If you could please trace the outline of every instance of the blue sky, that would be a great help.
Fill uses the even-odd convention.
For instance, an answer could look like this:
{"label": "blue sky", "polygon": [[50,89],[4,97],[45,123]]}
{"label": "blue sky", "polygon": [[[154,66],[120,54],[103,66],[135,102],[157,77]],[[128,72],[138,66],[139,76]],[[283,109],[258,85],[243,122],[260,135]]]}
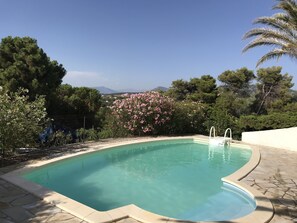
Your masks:
{"label": "blue sky", "polygon": [[[56,60],[66,68],[67,73],[62,82],[77,86],[104,86],[114,89],[149,89],[159,86],[169,87],[172,81],[179,79],[188,80],[193,77],[209,74],[216,77],[224,71],[238,69],[245,66],[254,71],[257,60],[270,49],[265,47],[251,50],[243,55],[241,51],[248,42],[241,39],[244,33],[252,28],[257,27],[251,23],[257,16],[269,16],[275,13],[271,8],[277,2],[272,0],[129,0],[27,0],[0,0],[1,7],[0,20],[0,38],[8,36],[28,36],[37,39],[39,45],[52,60]],[[278,61],[274,60],[264,64],[260,67],[277,66],[283,66],[283,73],[288,73],[294,77],[294,82],[297,82],[296,66],[297,62],[285,57]],[[297,88],[296,83],[293,89]]]}

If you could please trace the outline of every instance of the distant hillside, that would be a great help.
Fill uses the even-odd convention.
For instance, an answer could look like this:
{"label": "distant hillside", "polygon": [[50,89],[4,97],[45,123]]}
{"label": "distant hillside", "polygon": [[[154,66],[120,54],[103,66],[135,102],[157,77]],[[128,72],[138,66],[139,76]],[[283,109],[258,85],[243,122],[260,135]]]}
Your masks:
{"label": "distant hillside", "polygon": [[[146,90],[132,89],[123,89],[115,90],[102,86],[98,86],[100,87],[92,87],[95,89],[99,91],[100,91],[101,94],[113,94],[130,93],[138,93],[143,92]],[[160,86],[157,87],[149,91],[167,91],[168,89],[168,88]]]}
{"label": "distant hillside", "polygon": [[168,89],[168,88],[160,86],[159,86],[155,88],[150,91],[162,91],[166,92]]}
{"label": "distant hillside", "polygon": [[132,89],[128,88],[129,89],[119,89],[118,92],[125,93],[139,93],[144,91],[142,90],[136,89]]}
{"label": "distant hillside", "polygon": [[118,91],[102,86],[98,86],[100,87],[95,87],[93,88],[97,90],[102,94],[113,94],[118,93]]}

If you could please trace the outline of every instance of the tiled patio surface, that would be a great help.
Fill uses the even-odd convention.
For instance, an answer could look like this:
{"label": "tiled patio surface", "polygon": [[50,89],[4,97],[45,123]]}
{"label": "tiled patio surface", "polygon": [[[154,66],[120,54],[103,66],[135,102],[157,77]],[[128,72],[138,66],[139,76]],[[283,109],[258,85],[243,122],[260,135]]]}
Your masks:
{"label": "tiled patio surface", "polygon": [[[290,151],[281,149],[277,149],[265,147],[260,147],[261,154],[262,158],[260,163],[253,172],[248,175],[243,181],[260,191],[271,200],[275,209],[275,214],[270,223],[297,223],[297,152]],[[86,222],[62,210],[51,204],[45,202],[12,184],[0,179],[0,223],[6,223],[45,222],[49,223],[53,222],[70,223],[84,223]],[[138,223],[140,222],[130,218],[118,220],[116,223]],[[0,175],[15,169],[16,165],[0,169]],[[87,144],[74,150],[78,151],[88,148],[91,144]],[[100,146],[104,146],[110,142],[99,142]],[[57,157],[57,153],[52,155]],[[59,155],[63,155],[62,151]],[[130,139],[123,139],[125,141]]]}
{"label": "tiled patio surface", "polygon": [[260,163],[247,177],[243,179],[244,182],[260,191],[268,198],[269,198],[273,205],[275,210],[275,214],[273,218],[270,223],[297,223],[297,152],[287,150],[271,148],[267,147],[260,147],[261,157]]}

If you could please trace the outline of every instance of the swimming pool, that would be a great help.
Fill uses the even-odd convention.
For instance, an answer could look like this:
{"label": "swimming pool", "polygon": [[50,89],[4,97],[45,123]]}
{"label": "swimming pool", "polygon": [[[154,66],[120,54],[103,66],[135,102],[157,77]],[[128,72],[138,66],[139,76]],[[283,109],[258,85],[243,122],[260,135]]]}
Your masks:
{"label": "swimming pool", "polygon": [[233,173],[247,163],[251,155],[251,150],[239,148],[210,147],[206,144],[196,142],[191,139],[184,139],[180,140],[169,140],[128,145],[87,154],[47,165],[22,175],[27,179],[58,192],[100,211],[105,211],[127,205],[134,204],[144,209],[154,213],[178,219],[199,221],[226,220],[238,218],[248,214],[255,210],[255,201],[243,191],[231,185],[222,183],[221,178]]}

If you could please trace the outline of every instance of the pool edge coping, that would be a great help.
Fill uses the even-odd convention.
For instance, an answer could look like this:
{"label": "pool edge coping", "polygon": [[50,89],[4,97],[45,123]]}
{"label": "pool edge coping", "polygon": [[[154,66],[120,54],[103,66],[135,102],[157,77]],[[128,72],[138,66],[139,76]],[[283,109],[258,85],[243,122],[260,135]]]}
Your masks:
{"label": "pool edge coping", "polygon": [[[121,207],[104,212],[96,210],[63,195],[26,180],[19,176],[33,168],[39,167],[54,162],[85,154],[116,147],[124,145],[135,144],[153,141],[158,141],[180,139],[192,139],[204,143],[208,143],[208,138],[204,138],[197,136],[187,136],[185,137],[163,137],[134,139],[130,141],[110,143],[100,148],[98,146],[94,145],[88,150],[46,160],[41,160],[5,174],[0,177],[14,184],[35,195],[45,201],[53,204],[71,214],[85,221],[92,223],[104,223],[111,222],[125,218],[130,217],[143,222],[165,223],[182,222],[196,222],[194,221],[183,221],[163,216],[144,210],[133,204]],[[255,189],[240,181],[243,178],[255,169],[259,163],[261,158],[260,152],[258,147],[245,144],[232,143],[232,146],[248,148],[252,150],[252,155],[248,163],[238,170],[230,175],[222,178],[222,181],[233,185],[241,189],[255,199],[256,205],[256,210],[247,215],[237,219],[226,221],[224,222],[241,223],[248,223],[252,222],[265,223],[270,221],[273,216],[273,207],[269,199]],[[214,223],[219,221],[211,221]]]}
{"label": "pool edge coping", "polygon": [[252,156],[248,163],[247,162],[244,166],[234,173],[222,178],[223,181],[231,184],[241,189],[254,198],[256,203],[256,207],[255,211],[243,217],[236,219],[230,222],[246,223],[255,222],[263,222],[265,223],[270,221],[273,217],[274,213],[274,209],[271,201],[267,198],[259,191],[255,189],[241,181],[244,178],[250,173],[257,167],[261,160],[261,155],[260,151],[258,147],[244,144],[235,144],[239,146],[244,145],[252,149]]}

